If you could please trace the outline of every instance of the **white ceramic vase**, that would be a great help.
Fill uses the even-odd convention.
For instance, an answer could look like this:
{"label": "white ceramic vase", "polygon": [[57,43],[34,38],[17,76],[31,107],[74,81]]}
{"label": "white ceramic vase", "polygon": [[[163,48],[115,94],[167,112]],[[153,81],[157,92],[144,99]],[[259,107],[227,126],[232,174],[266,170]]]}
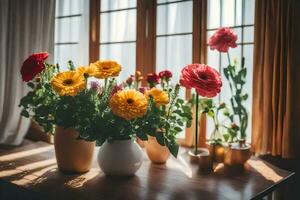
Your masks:
{"label": "white ceramic vase", "polygon": [[107,141],[100,147],[98,155],[98,162],[99,166],[106,175],[111,176],[133,176],[136,172],[141,166],[143,161],[143,153],[141,147],[132,139],[127,140],[116,140],[108,142]]}

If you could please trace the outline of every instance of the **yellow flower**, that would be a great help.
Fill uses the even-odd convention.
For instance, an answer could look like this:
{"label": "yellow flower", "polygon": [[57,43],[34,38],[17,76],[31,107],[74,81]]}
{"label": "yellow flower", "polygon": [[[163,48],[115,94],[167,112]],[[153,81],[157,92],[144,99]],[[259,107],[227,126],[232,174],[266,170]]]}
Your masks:
{"label": "yellow flower", "polygon": [[79,73],[84,75],[85,74],[90,75],[88,76],[92,76],[94,72],[94,68],[93,68],[89,66],[81,66],[79,67],[75,70]]}
{"label": "yellow flower", "polygon": [[141,117],[146,114],[148,102],[146,97],[141,93],[135,90],[123,90],[114,94],[110,100],[109,105],[112,110],[113,114],[122,118],[129,120],[136,118]]}
{"label": "yellow flower", "polygon": [[79,73],[75,71],[68,71],[66,72],[62,72],[53,77],[51,81],[52,88],[60,95],[63,96],[67,95],[68,96],[74,96],[78,93],[86,88],[86,81],[83,75],[84,74]]}
{"label": "yellow flower", "polygon": [[165,105],[169,103],[169,98],[168,94],[164,91],[160,89],[156,88],[151,88],[153,89],[148,90],[146,94],[148,97],[151,96],[152,96],[157,107],[160,107],[161,105]]}
{"label": "yellow flower", "polygon": [[92,76],[93,76],[97,78],[103,79],[111,77],[117,77],[119,74],[121,70],[121,66],[117,62],[108,60],[104,60],[106,61],[97,61],[93,63],[90,64],[90,68],[91,67],[93,71]]}

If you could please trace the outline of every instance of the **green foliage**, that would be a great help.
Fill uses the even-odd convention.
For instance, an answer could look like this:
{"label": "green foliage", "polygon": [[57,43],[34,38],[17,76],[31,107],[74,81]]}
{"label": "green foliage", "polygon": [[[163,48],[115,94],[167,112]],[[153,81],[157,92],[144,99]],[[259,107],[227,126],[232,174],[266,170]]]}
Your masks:
{"label": "green foliage", "polygon": [[[246,108],[244,104],[248,98],[248,94],[244,90],[244,86],[246,82],[247,69],[244,65],[246,60],[242,57],[241,67],[238,67],[236,64],[232,65],[229,64],[228,67],[224,68],[224,74],[229,84],[232,95],[230,100],[232,113],[228,112],[224,114],[230,119],[231,123],[235,125],[234,128],[230,127],[228,129],[228,135],[224,136],[230,141],[236,140],[239,135],[239,139],[246,139],[246,131],[248,124],[248,113]],[[230,64],[230,59],[229,62]]]}

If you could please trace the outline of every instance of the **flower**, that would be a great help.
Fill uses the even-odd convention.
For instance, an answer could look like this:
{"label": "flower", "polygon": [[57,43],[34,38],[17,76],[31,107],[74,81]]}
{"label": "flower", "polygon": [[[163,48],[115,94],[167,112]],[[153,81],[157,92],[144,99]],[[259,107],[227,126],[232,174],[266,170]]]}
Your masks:
{"label": "flower", "polygon": [[168,94],[164,91],[160,89],[157,88],[153,88],[148,91],[147,91],[146,95],[149,97],[150,96],[152,96],[157,107],[160,107],[161,105],[165,105],[169,103],[169,98]]}
{"label": "flower", "polygon": [[37,53],[33,54],[26,59],[23,63],[22,67],[21,68],[21,73],[23,81],[27,82],[32,80],[34,77],[45,69],[44,62],[48,57],[49,54],[46,52],[39,52],[41,53]]}
{"label": "flower", "polygon": [[82,74],[85,75],[92,76],[94,72],[94,68],[93,68],[89,66],[81,66],[76,69],[77,72]]}
{"label": "flower", "polygon": [[131,76],[127,78],[126,82],[129,86],[130,85],[135,81],[135,76],[133,75],[129,75]]}
{"label": "flower", "polygon": [[155,85],[159,83],[160,83],[160,77],[155,73],[150,73],[148,74],[147,75],[147,79],[146,79],[149,84],[151,85]]}
{"label": "flower", "polygon": [[102,89],[98,81],[91,81],[90,84],[90,88],[94,91],[100,93],[102,92]]}
{"label": "flower", "polygon": [[143,80],[143,77],[141,72],[140,71],[136,71],[135,74],[135,80],[138,81],[138,82]]}
{"label": "flower", "polygon": [[69,71],[65,72],[62,72],[53,77],[51,81],[51,84],[53,88],[59,95],[64,96],[74,96],[78,93],[86,88],[86,80],[83,75],[75,71]]}
{"label": "flower", "polygon": [[209,38],[208,45],[209,45],[211,50],[217,49],[220,52],[228,52],[229,47],[235,48],[236,46],[237,48],[236,40],[237,42],[237,35],[232,29],[222,27],[224,28],[220,28]]}
{"label": "flower", "polygon": [[146,114],[147,110],[147,106],[148,102],[145,96],[141,93],[135,90],[130,89],[132,90],[123,90],[118,92],[114,94],[110,100],[109,105],[114,115],[118,116],[127,120],[135,119],[136,118],[141,117]]}
{"label": "flower", "polygon": [[171,78],[172,78],[172,72],[168,70],[164,70],[164,71],[159,72],[159,77],[162,79],[166,79],[167,80]]}
{"label": "flower", "polygon": [[121,65],[114,61],[106,60],[102,61],[97,61],[93,63],[90,64],[90,66],[92,69],[93,70],[92,75],[93,76],[97,78],[104,79],[111,77],[117,77],[119,74],[121,70]]}
{"label": "flower", "polygon": [[146,94],[146,93],[149,88],[147,87],[141,87],[137,90],[139,90],[139,92],[143,93],[141,94]]}
{"label": "flower", "polygon": [[190,64],[183,68],[181,72],[180,83],[180,84],[188,89],[195,88],[197,93],[202,96],[205,97],[215,97],[221,90],[222,83],[220,75],[216,70],[204,64]]}
{"label": "flower", "polygon": [[121,84],[119,85],[115,85],[111,92],[111,95],[113,95],[118,92],[122,90],[123,90],[123,85]]}

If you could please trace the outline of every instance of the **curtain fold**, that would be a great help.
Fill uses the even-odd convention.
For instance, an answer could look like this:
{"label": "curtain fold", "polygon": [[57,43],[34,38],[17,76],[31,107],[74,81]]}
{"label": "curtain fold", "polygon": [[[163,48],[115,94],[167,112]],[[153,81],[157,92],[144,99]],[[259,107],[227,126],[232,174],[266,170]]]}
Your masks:
{"label": "curtain fold", "polygon": [[300,100],[299,89],[300,68],[299,63],[295,58],[298,56],[300,43],[296,39],[295,33],[300,26],[299,20],[296,20],[296,13],[299,8],[299,3],[294,0],[258,0],[256,4],[255,16],[254,51],[253,88],[253,105],[252,142],[253,150],[259,154],[271,154],[275,156],[279,155],[285,158],[289,158],[299,156],[300,149],[299,132],[300,128],[299,117],[300,108],[298,104]]}
{"label": "curtain fold", "polygon": [[0,3],[0,83],[0,143],[15,145],[17,145],[21,143],[29,127],[30,120],[20,116],[21,109],[18,106],[20,99],[27,93],[27,86],[21,79],[20,70],[22,63],[31,53],[42,51],[47,51],[52,56],[47,60],[51,62],[54,49],[54,31],[55,9],[55,0],[50,0],[46,1],[42,0],[1,0]]}

